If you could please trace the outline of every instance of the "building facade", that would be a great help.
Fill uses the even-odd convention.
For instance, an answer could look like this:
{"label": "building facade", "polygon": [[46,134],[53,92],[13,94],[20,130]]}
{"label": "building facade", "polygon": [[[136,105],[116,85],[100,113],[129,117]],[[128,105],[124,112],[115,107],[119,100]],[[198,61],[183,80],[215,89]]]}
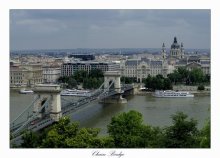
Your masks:
{"label": "building facade", "polygon": [[206,74],[210,75],[210,58],[206,56],[204,57],[201,56],[196,53],[197,54],[191,55],[186,55],[185,52],[183,45],[183,43],[181,43],[181,45],[178,44],[177,39],[178,38],[174,37],[174,41],[170,49],[170,54],[168,55],[167,56],[166,51],[165,44],[163,43],[161,51],[161,57],[162,59],[167,61],[168,65],[168,73],[172,73],[175,69],[178,69],[178,67],[184,67],[188,70],[190,71],[195,68],[201,68],[204,74]]}
{"label": "building facade", "polygon": [[32,85],[43,83],[43,74],[42,65],[40,64],[27,64],[15,65],[11,64],[10,67],[10,87],[27,86],[34,86]]}
{"label": "building facade", "polygon": [[54,65],[50,65],[48,66],[44,66],[42,67],[43,71],[43,77],[44,83],[56,83],[58,79],[61,75],[61,67],[59,66]]}
{"label": "building facade", "polygon": [[188,70],[190,71],[195,68],[200,68],[203,72],[204,74],[209,75],[211,74],[210,69],[211,71],[210,64],[210,58],[206,57],[202,57],[198,55],[190,55],[192,56],[185,57],[185,58],[178,61],[175,66],[175,69],[178,69],[180,67],[184,67]]}
{"label": "building facade", "polygon": [[27,69],[22,68],[18,66],[10,66],[10,87],[14,87],[23,86],[27,85],[28,79],[28,74],[29,74]]}
{"label": "building facade", "polygon": [[155,76],[159,74],[164,75],[162,76],[166,77],[168,73],[168,66],[166,62],[162,60],[155,60],[144,58],[140,58],[142,59],[129,59],[125,61],[125,62],[121,64],[121,72],[122,76],[132,78],[136,78],[137,81],[142,82],[143,79],[148,77],[148,75],[153,76]]}
{"label": "building facade", "polygon": [[82,62],[84,61],[80,62],[66,63],[62,64],[61,69],[61,76],[69,76],[74,75],[74,72],[79,70],[83,70],[88,72],[88,74],[91,70],[95,69],[99,69],[103,71],[103,72],[110,71],[118,71],[120,67],[119,64],[111,62]]}

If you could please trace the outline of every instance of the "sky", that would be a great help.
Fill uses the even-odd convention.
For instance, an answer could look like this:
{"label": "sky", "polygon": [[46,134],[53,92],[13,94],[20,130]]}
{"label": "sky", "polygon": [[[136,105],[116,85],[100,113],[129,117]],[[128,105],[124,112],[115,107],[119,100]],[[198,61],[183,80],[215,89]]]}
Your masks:
{"label": "sky", "polygon": [[161,48],[163,41],[168,49],[170,47],[176,35],[179,45],[182,41],[185,48],[202,49],[210,49],[211,45],[211,11],[207,9],[203,10],[192,10],[188,9],[184,10],[164,10],[160,9],[156,10],[149,9],[141,10],[130,9],[132,10],[105,9],[79,10],[81,9],[65,10],[55,10],[49,9],[45,10],[39,9],[18,10],[12,9],[10,12],[10,50],[45,49],[63,49],[86,48]]}

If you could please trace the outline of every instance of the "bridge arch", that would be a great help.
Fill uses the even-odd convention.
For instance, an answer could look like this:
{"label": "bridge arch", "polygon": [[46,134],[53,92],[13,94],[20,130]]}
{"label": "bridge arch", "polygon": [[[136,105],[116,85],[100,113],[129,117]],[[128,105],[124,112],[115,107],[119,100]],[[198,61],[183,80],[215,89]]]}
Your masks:
{"label": "bridge arch", "polygon": [[[55,85],[39,84],[40,85],[36,85],[35,89],[34,87],[34,92],[39,98],[35,103],[33,112],[35,113],[39,112],[38,117],[39,118],[45,117],[43,116],[46,114],[50,114],[50,116],[54,121],[58,121],[60,117],[62,117],[61,105],[60,92],[60,87],[59,85]],[[44,104],[48,104],[42,109],[41,109]]]}
{"label": "bridge arch", "polygon": [[[113,85],[111,86],[116,92],[120,93],[121,91],[121,84],[120,79],[121,75],[119,71],[106,71],[104,74],[104,86],[105,90],[107,87],[108,89],[111,84]],[[111,83],[114,82],[113,84]]]}

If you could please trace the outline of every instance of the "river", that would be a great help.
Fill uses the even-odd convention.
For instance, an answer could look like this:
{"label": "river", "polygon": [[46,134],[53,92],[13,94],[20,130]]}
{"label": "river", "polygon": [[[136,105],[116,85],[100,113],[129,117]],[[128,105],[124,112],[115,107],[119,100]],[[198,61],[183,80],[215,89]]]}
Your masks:
{"label": "river", "polygon": [[[210,96],[196,96],[193,98],[156,98],[149,94],[144,96],[132,95],[126,97],[129,103],[125,104],[107,104],[99,103],[95,102],[80,110],[75,112],[71,115],[71,120],[80,122],[80,127],[91,127],[100,128],[101,130],[100,135],[107,133],[107,126],[110,122],[112,117],[122,112],[126,112],[130,110],[134,110],[138,111],[143,114],[143,119],[144,123],[154,126],[158,126],[162,127],[171,125],[172,123],[171,115],[178,111],[181,111],[198,121],[198,127],[202,128],[206,119],[210,116]],[[27,94],[18,94],[18,92],[10,92],[10,120],[12,120],[22,112],[26,106],[30,105],[35,95]]]}

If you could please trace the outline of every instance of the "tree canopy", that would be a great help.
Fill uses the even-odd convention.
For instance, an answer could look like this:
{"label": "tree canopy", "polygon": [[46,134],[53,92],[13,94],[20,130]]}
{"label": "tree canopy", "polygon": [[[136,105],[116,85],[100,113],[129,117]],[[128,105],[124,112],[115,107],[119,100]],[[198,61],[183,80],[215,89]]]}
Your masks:
{"label": "tree canopy", "polygon": [[65,88],[77,88],[77,85],[82,84],[83,84],[83,88],[88,89],[95,89],[99,87],[104,81],[104,77],[103,72],[99,69],[92,69],[88,74],[88,72],[83,70],[79,70],[74,72],[74,75],[70,76],[64,76],[59,78],[58,81],[58,82],[67,84]]}
{"label": "tree canopy", "polygon": [[165,78],[161,75],[158,75],[154,77],[151,77],[149,74],[148,77],[144,80],[145,86],[146,88],[154,90],[163,90],[172,89],[172,84],[170,79],[169,78]]}
{"label": "tree canopy", "polygon": [[102,136],[98,136],[100,130],[96,128],[80,128],[78,122],[71,122],[69,117],[65,117],[61,118],[58,122],[42,131],[38,132],[34,132],[26,131],[22,138],[23,138],[23,143],[18,147],[27,148],[210,148],[210,121],[208,121],[200,131],[197,127],[197,122],[193,119],[189,119],[187,115],[181,112],[177,112],[177,113],[171,116],[172,120],[172,125],[164,128],[154,127],[143,123],[143,118],[141,113],[133,110],[128,112],[124,112],[112,117],[111,121],[107,127],[108,131],[108,135]]}

